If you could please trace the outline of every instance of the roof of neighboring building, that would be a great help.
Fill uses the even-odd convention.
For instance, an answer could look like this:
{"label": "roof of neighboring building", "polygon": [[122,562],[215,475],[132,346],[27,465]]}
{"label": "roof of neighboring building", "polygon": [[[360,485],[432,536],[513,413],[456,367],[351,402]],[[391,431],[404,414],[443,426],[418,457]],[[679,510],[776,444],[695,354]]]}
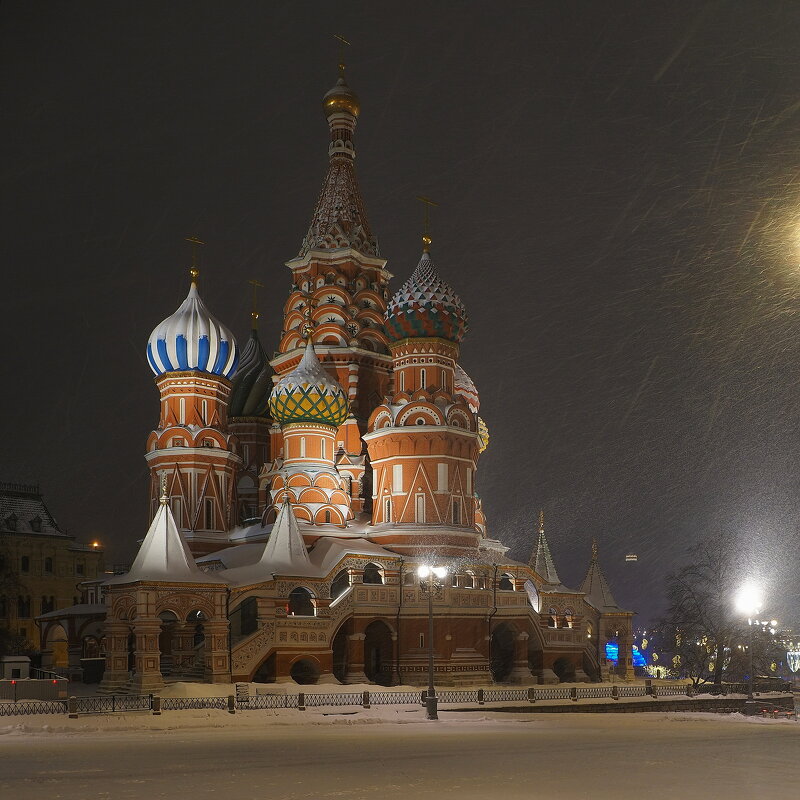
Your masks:
{"label": "roof of neighboring building", "polygon": [[607,581],[600,567],[598,559],[598,549],[596,541],[592,543],[592,556],[588,570],[581,587],[581,591],[585,593],[587,601],[598,610],[602,612],[619,612],[624,610],[617,603],[613,596]]}
{"label": "roof of neighboring building", "polygon": [[41,494],[38,485],[29,485],[17,483],[9,483],[1,482],[0,487],[0,530],[7,532],[63,536],[67,538],[68,534],[61,530],[47,507]]}
{"label": "roof of neighboring building", "polygon": [[106,608],[105,604],[87,604],[83,603],[55,610],[36,617],[37,620],[48,620],[59,619],[69,617],[76,617],[102,615],[106,614]]}

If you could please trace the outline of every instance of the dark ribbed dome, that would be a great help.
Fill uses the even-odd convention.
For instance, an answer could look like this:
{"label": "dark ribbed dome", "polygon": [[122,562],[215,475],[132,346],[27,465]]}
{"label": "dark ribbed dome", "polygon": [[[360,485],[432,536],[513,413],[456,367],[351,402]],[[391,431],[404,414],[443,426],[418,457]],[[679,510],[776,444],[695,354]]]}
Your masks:
{"label": "dark ribbed dome", "polygon": [[257,330],[253,329],[241,356],[237,372],[233,382],[229,407],[229,417],[238,417],[261,416],[266,413],[269,394],[271,389],[271,380],[259,381],[259,377],[266,371],[270,377],[271,373],[265,352],[260,342]]}

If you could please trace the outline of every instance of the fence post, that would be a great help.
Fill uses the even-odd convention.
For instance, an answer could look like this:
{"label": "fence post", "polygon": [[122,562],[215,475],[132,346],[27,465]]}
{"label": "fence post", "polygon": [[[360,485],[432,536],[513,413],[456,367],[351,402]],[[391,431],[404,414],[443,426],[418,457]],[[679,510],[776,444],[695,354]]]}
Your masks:
{"label": "fence post", "polygon": [[477,690],[477,698],[478,704],[482,705],[485,703],[484,698],[484,691],[482,688]]}
{"label": "fence post", "polygon": [[151,696],[151,703],[152,711],[153,715],[161,715],[161,700],[160,696]]}
{"label": "fence post", "polygon": [[427,691],[428,690],[424,689],[421,692],[421,705],[424,707],[426,704]]}
{"label": "fence post", "polygon": [[574,701],[577,701],[578,697],[577,696],[577,687],[571,687],[570,692],[570,699]]}
{"label": "fence post", "polygon": [[652,694],[653,684],[653,683],[652,679],[645,679],[646,695],[648,695]]}
{"label": "fence post", "polygon": [[77,700],[75,696],[70,696],[68,699],[67,710],[68,708],[69,718],[78,719],[77,706]]}
{"label": "fence post", "polygon": [[297,694],[298,700],[298,710],[302,711],[306,711],[305,700],[305,693],[301,692]]}
{"label": "fence post", "polygon": [[654,684],[653,684],[651,688],[651,693],[654,700],[658,700],[658,685]]}
{"label": "fence post", "polygon": [[230,714],[235,714],[235,696],[230,694],[227,698],[227,709]]}
{"label": "fence post", "polygon": [[686,687],[686,693],[687,697],[693,697],[694,693],[694,688],[692,683],[688,683]]}
{"label": "fence post", "polygon": [[112,694],[112,712],[116,710],[115,707],[115,694]]}
{"label": "fence post", "polygon": [[529,687],[527,690],[527,698],[530,703],[535,703],[536,699],[535,692],[536,691],[534,687]]}
{"label": "fence post", "polygon": [[612,692],[611,696],[612,700],[618,700],[619,698],[618,688],[615,684],[611,686]]}
{"label": "fence post", "polygon": [[369,691],[364,690],[362,696],[362,704],[363,708],[370,708],[370,704]]}

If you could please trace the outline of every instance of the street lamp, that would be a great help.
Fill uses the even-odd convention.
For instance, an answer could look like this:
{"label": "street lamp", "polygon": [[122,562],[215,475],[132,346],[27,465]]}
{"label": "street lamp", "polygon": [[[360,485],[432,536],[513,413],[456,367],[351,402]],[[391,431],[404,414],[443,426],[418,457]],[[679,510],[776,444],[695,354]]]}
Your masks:
{"label": "street lamp", "polygon": [[420,586],[423,592],[427,592],[428,600],[428,686],[425,704],[428,720],[438,720],[437,710],[438,700],[435,693],[434,682],[434,639],[433,616],[433,598],[434,592],[441,589],[444,585],[443,580],[447,574],[447,569],[443,567],[431,567],[427,565],[420,565],[417,570],[420,581]]}
{"label": "street lamp", "polygon": [[760,587],[750,584],[746,584],[740,591],[736,598],[736,606],[737,610],[747,615],[748,621],[749,643],[748,641],[749,664],[748,693],[747,699],[750,703],[753,699],[753,618],[761,609],[763,601],[763,594]]}

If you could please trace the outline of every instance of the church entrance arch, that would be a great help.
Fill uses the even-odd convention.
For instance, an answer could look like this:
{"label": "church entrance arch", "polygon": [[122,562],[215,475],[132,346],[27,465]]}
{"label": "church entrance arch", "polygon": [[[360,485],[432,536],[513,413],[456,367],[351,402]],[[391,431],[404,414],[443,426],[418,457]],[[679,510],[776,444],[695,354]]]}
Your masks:
{"label": "church entrance arch", "polygon": [[386,686],[391,685],[393,670],[393,651],[392,632],[388,625],[381,620],[375,620],[365,628],[364,651],[364,657],[365,673],[370,681]]}
{"label": "church entrance arch", "polygon": [[493,630],[490,641],[490,668],[492,679],[496,682],[501,682],[509,676],[513,667],[515,651],[515,638],[513,629],[507,623],[501,623]]}
{"label": "church entrance arch", "polygon": [[171,611],[162,611],[159,615],[159,619],[161,623],[161,629],[159,634],[160,670],[162,676],[171,674],[173,670],[173,641],[178,621],[177,615]]}
{"label": "church entrance arch", "polygon": [[348,649],[347,644],[352,625],[352,621],[348,620],[341,625],[332,640],[332,670],[334,677],[342,683],[344,683],[347,672],[348,664]]}

